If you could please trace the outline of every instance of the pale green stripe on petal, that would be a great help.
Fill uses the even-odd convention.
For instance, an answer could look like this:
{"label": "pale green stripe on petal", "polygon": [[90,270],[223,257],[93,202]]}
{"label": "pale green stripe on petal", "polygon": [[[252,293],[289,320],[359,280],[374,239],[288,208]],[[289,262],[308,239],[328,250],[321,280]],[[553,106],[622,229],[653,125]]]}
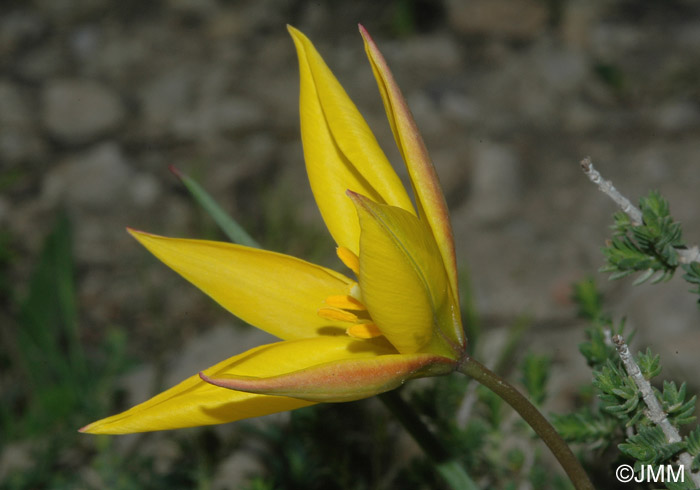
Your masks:
{"label": "pale green stripe on petal", "polygon": [[215,385],[233,390],[262,394],[285,396],[316,402],[345,402],[358,400],[386,392],[396,388],[411,378],[445,374],[454,370],[455,361],[433,354],[426,353],[406,354],[389,354],[376,357],[366,357],[355,354],[351,357],[313,366],[294,372],[271,377],[252,377],[236,375],[223,375],[211,378],[204,376],[205,380]]}
{"label": "pale green stripe on petal", "polygon": [[361,225],[360,260],[360,271],[359,282],[365,304],[374,322],[386,338],[402,353],[431,352],[453,358],[461,354],[464,341],[458,314],[455,310],[448,281],[439,251],[432,235],[424,223],[411,214],[399,208],[375,203],[366,197],[350,193],[351,198],[355,202]]}

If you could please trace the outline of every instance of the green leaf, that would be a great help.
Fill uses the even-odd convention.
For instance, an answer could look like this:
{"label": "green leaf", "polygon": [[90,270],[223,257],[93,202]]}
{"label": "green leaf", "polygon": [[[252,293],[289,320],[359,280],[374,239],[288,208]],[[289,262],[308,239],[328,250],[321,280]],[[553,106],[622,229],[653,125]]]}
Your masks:
{"label": "green leaf", "polygon": [[636,285],[650,280],[654,283],[669,280],[673,275],[679,263],[677,249],[684,248],[681,226],[670,217],[668,202],[653,190],[648,196],[640,200],[643,224],[634,226],[626,215],[618,212],[614,215],[613,238],[603,250],[607,264],[600,270],[611,273],[610,279],[617,279],[635,272],[645,272],[635,280]]}
{"label": "green leaf", "polygon": [[686,448],[691,455],[696,457],[700,455],[700,426],[696,426],[694,430],[689,433],[685,438]]}
{"label": "green leaf", "polygon": [[209,193],[194,180],[171,165],[170,167],[171,172],[178,177],[185,186],[195,200],[214,220],[228,238],[234,243],[260,249],[260,245],[232,218],[222,209]]}
{"label": "green leaf", "polygon": [[493,429],[498,430],[502,424],[504,415],[503,412],[503,408],[504,402],[500,397],[490,390],[481,385],[479,385],[476,390],[479,399],[486,407],[488,411],[486,415],[487,421]]}
{"label": "green leaf", "polygon": [[545,356],[528,353],[524,359],[522,365],[522,382],[532,401],[537,405],[541,405],[544,401],[546,397],[546,386],[550,371],[551,359],[547,356]]}
{"label": "green leaf", "polygon": [[626,442],[618,445],[620,451],[643,464],[657,464],[668,460],[684,448],[684,442],[668,443],[661,428],[657,426],[642,427],[638,433],[629,437]]}
{"label": "green leaf", "polygon": [[[68,377],[73,374],[73,369],[82,370],[84,366],[84,357],[77,333],[77,320],[72,251],[71,226],[66,216],[62,215],[58,220],[56,226],[46,240],[37,267],[32,275],[27,296],[20,306],[23,328],[20,333],[20,346],[24,358],[33,366],[28,374],[38,383],[52,379],[57,375]],[[66,358],[56,343],[67,345],[70,356]]]}
{"label": "green leaf", "polygon": [[573,299],[578,307],[578,314],[580,317],[590,321],[595,321],[602,317],[602,296],[596,286],[595,282],[592,278],[588,278],[578,282],[573,285]]}
{"label": "green leaf", "polygon": [[[667,489],[668,490],[697,490],[697,489],[693,482],[691,478],[685,476],[685,481],[681,482],[668,481],[672,478],[669,474],[669,477],[664,483]],[[676,466],[673,471],[674,471],[674,476],[678,471],[682,471]]]}
{"label": "green leaf", "polygon": [[589,340],[578,345],[581,353],[586,359],[590,367],[598,367],[610,359],[615,351],[614,347],[607,342],[605,332],[600,325],[595,325],[586,329],[586,333]]}
{"label": "green leaf", "polygon": [[600,391],[599,398],[601,401],[603,410],[625,421],[629,427],[639,419],[639,414],[635,413],[641,407],[639,390],[632,379],[611,361],[608,361],[600,371],[594,371],[594,376],[593,385]]}
{"label": "green leaf", "polygon": [[670,382],[664,381],[663,392],[661,397],[662,407],[667,414],[671,422],[677,427],[683,425],[694,422],[696,417],[694,416],[696,397],[694,394],[687,402],[685,399],[687,392],[687,387],[685,382],[681,384],[680,388],[677,388],[675,382]]}
{"label": "green leaf", "polygon": [[637,356],[636,361],[644,378],[648,381],[658,375],[661,371],[660,360],[660,356],[652,353],[650,348],[647,348],[646,353],[639,353]]}
{"label": "green leaf", "polygon": [[72,250],[71,226],[66,216],[61,215],[52,231],[46,239],[37,265],[31,277],[27,294],[19,306],[19,320],[21,327],[16,333],[18,357],[28,385],[29,396],[31,400],[30,407],[24,415],[29,431],[41,431],[71,415],[81,402],[90,374],[78,334],[77,306],[75,292]]}
{"label": "green leaf", "polygon": [[584,443],[607,443],[612,437],[617,428],[617,422],[612,418],[608,416],[602,417],[598,414],[595,414],[587,409],[575,413],[559,415],[557,414],[552,415],[552,422],[556,429],[566,441]]}
{"label": "green leaf", "polygon": [[[682,267],[685,272],[682,278],[694,286],[694,287],[690,289],[690,292],[700,295],[700,263],[694,262],[690,264],[683,264]],[[700,306],[700,297],[698,300],[698,306]]]}

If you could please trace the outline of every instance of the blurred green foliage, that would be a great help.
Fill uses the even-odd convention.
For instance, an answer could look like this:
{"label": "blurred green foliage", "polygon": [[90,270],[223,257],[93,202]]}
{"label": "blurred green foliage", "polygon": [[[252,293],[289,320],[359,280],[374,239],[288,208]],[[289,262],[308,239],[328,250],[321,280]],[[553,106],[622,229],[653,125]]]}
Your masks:
{"label": "blurred green foliage", "polygon": [[[123,370],[126,363],[124,334],[115,328],[106,335],[98,357],[89,356],[83,348],[79,333],[80,320],[76,299],[72,253],[71,226],[65,215],[61,215],[46,239],[25,293],[22,297],[9,296],[10,317],[3,325],[2,336],[5,347],[3,363],[7,364],[11,377],[3,379],[3,388],[0,394],[0,449],[24,438],[38,442],[30,447],[33,460],[32,471],[10,474],[3,483],[3,488],[39,488],[47,484],[53,488],[59,488],[71,481],[70,472],[65,472],[66,463],[63,456],[68,448],[79,445],[77,430],[85,421],[104,412],[104,402],[113,389],[115,375]],[[0,256],[5,260],[9,257],[3,241]],[[2,284],[7,284],[6,268],[0,268],[3,274]]]}

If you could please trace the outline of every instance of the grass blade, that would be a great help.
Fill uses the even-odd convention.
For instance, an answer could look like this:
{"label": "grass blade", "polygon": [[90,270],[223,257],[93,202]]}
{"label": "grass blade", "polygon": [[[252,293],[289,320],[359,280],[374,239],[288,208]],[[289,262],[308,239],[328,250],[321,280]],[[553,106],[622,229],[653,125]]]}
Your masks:
{"label": "grass blade", "polygon": [[233,242],[238,244],[256,248],[260,248],[258,242],[254,239],[232,218],[220,207],[207,191],[194,180],[171,165],[169,169],[185,186],[195,200],[214,220],[228,238]]}

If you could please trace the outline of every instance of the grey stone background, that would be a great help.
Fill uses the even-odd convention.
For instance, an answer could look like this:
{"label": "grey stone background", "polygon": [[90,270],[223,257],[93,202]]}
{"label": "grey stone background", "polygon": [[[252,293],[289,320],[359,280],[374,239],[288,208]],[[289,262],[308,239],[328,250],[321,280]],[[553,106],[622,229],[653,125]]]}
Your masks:
{"label": "grey stone background", "polygon": [[[569,298],[571,282],[593,274],[605,292],[609,311],[639,330],[633,350],[652,345],[663,357],[667,375],[683,377],[696,384],[700,343],[699,312],[684,282],[676,277],[669,285],[632,287],[630,280],[610,283],[598,272],[614,206],[580,173],[578,161],[589,154],[599,170],[633,201],[655,188],[667,197],[689,243],[700,243],[700,167],[700,7],[692,1],[476,0],[389,2],[159,0],[153,2],[93,0],[3,1],[0,8],[0,219],[18,253],[11,272],[21,288],[59,209],[66,209],[74,225],[82,336],[87,346],[95,344],[111,326],[127,329],[131,352],[147,366],[131,378],[134,402],[148,395],[143,380],[153,357],[173,358],[172,382],[263,340],[250,329],[231,329],[232,318],[144,251],[125,232],[126,225],[170,236],[220,238],[166,168],[171,164],[195,177],[268,248],[339,266],[306,183],[299,132],[297,60],[284,24],[291,23],[309,35],[364,114],[398,168],[399,161],[356,25],[361,21],[374,36],[405,93],[437,167],[450,205],[461,267],[468,269],[484,331],[488,334],[483,361],[517,317],[530,314],[534,322],[526,346],[554,355],[554,391],[563,395],[590,375],[576,349],[584,334]],[[414,5],[413,28],[402,30],[401,12],[408,5]]]}

